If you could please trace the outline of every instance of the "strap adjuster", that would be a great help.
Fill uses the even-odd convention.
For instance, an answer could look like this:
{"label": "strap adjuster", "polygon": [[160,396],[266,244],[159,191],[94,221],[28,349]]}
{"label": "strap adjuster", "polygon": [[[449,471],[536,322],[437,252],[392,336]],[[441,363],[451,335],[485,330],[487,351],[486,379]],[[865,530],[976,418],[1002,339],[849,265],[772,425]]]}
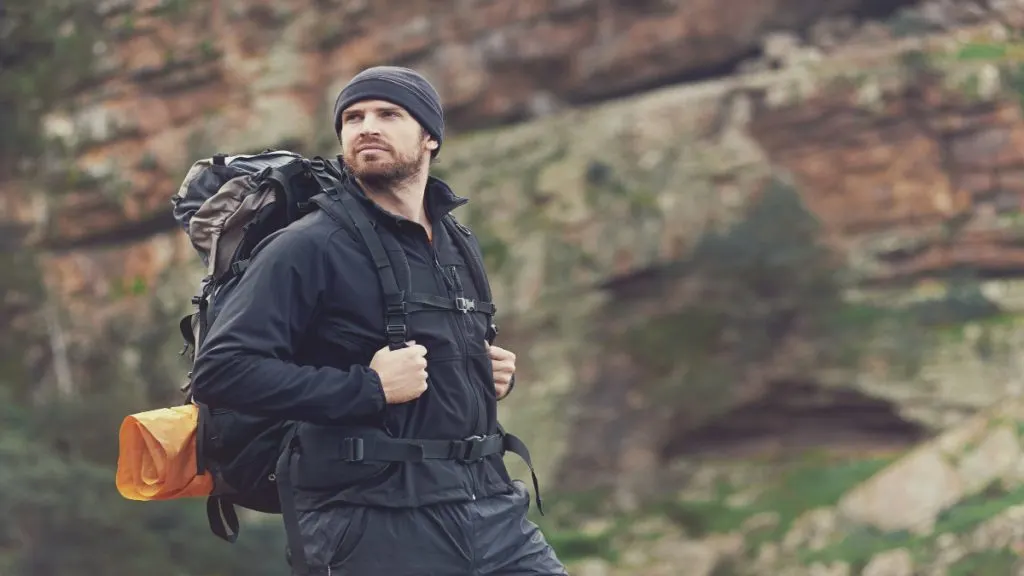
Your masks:
{"label": "strap adjuster", "polygon": [[465,438],[464,440],[453,442],[453,459],[465,463],[471,463],[483,460],[484,442],[486,438],[480,435],[475,435]]}
{"label": "strap adjuster", "polygon": [[456,308],[465,314],[472,311],[475,311],[476,307],[476,302],[472,299],[461,297],[456,297],[455,302]]}
{"label": "strap adjuster", "polygon": [[343,439],[342,444],[342,460],[348,462],[361,462],[364,458],[364,439],[357,437],[348,437]]}

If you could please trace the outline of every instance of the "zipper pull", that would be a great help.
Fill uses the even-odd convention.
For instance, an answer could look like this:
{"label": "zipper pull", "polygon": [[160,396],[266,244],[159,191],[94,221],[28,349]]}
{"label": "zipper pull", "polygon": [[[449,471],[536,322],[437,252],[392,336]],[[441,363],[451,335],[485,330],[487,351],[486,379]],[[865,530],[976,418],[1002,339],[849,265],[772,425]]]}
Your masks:
{"label": "zipper pull", "polygon": [[452,265],[449,268],[456,292],[460,294],[463,292],[463,287],[460,276],[458,274],[456,266]]}
{"label": "zipper pull", "polygon": [[447,288],[454,291],[454,286],[452,280],[446,272],[444,267],[440,263],[437,257],[436,253],[434,253],[433,256],[435,266],[440,273],[442,277]]}

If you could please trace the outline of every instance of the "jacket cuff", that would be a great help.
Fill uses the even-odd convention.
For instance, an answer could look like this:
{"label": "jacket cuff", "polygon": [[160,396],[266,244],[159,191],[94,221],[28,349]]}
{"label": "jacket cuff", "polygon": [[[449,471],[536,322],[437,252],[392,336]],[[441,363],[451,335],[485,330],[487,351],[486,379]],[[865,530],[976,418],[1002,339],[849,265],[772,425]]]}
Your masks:
{"label": "jacket cuff", "polygon": [[386,397],[383,388],[382,382],[378,373],[374,370],[368,367],[366,370],[369,380],[368,384],[372,389],[371,394],[374,400],[375,409],[375,413],[379,413],[384,411],[387,405]]}

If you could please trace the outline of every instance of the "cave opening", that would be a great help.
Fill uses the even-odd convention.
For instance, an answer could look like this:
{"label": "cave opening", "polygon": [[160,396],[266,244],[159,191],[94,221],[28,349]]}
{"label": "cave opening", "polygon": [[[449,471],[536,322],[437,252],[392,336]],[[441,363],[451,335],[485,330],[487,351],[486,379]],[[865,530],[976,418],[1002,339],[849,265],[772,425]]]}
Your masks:
{"label": "cave opening", "polygon": [[851,15],[855,17],[861,23],[872,21],[885,21],[897,15],[905,9],[921,4],[923,0],[863,0],[852,10]]}
{"label": "cave opening", "polygon": [[767,393],[758,399],[733,409],[694,429],[687,429],[671,436],[663,446],[661,456],[664,461],[688,457],[733,457],[798,454],[811,450],[866,453],[900,451],[926,440],[931,434],[927,428],[900,415],[896,405],[885,400],[871,397],[853,389],[826,387],[810,382],[780,381],[772,384]]}

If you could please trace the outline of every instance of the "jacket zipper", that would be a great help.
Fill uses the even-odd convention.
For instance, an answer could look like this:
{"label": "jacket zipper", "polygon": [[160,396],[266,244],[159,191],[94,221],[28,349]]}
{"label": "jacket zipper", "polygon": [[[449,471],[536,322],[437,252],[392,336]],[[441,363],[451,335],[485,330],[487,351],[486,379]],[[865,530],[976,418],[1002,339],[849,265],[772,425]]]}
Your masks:
{"label": "jacket zipper", "polygon": [[[449,268],[455,287],[456,298],[464,298],[464,287],[455,265],[451,265]],[[487,428],[479,421],[484,412],[484,401],[475,386],[472,386],[474,393],[474,399],[477,400],[477,420],[476,425],[478,430]],[[471,331],[472,320],[467,312],[462,315],[462,322],[467,334]],[[466,372],[468,381],[472,381],[469,372],[468,345],[464,359]]]}

